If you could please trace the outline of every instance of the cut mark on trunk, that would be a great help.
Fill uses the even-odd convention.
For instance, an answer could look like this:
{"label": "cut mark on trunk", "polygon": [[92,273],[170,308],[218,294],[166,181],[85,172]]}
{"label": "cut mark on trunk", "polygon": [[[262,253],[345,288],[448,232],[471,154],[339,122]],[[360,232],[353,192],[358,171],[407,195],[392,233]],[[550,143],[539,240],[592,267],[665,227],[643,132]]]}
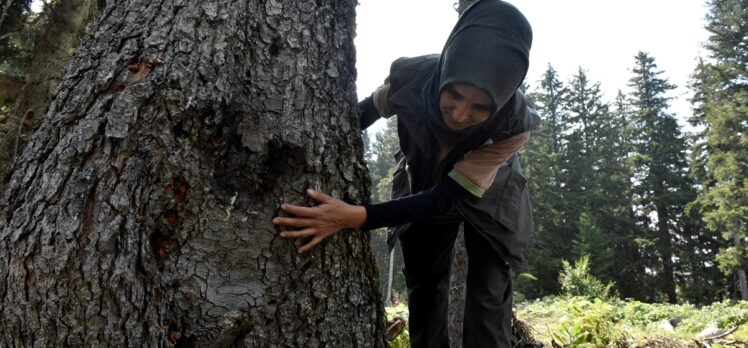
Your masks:
{"label": "cut mark on trunk", "polygon": [[298,146],[278,141],[269,142],[267,158],[264,167],[265,171],[261,187],[262,193],[267,193],[273,190],[280,184],[286,186],[291,182],[278,182],[284,179],[292,180],[301,176],[304,170],[304,149]]}
{"label": "cut mark on trunk", "polygon": [[170,238],[168,234],[164,233],[160,230],[157,229],[155,232],[150,235],[151,250],[159,271],[164,271],[164,260],[168,254],[174,250],[176,246],[176,242]]}
{"label": "cut mark on trunk", "polygon": [[174,196],[176,203],[184,203],[187,199],[187,195],[189,191],[190,187],[189,183],[187,181],[184,177],[180,176],[174,176],[172,179],[172,185],[170,186],[173,191]]}
{"label": "cut mark on trunk", "polygon": [[125,79],[125,76],[121,75],[115,81],[110,89],[111,93],[115,93],[124,90],[126,86],[131,85],[140,81],[146,77],[157,67],[164,64],[164,59],[161,57],[157,57],[152,62],[146,61],[139,61],[133,60],[128,63],[126,67],[130,74]]}

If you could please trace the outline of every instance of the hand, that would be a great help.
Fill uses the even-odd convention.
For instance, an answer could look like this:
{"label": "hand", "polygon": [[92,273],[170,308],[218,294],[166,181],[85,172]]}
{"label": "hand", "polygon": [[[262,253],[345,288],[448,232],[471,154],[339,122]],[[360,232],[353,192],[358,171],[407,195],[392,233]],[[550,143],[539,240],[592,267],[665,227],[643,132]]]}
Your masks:
{"label": "hand", "polygon": [[298,231],[286,231],[279,233],[282,238],[297,238],[314,237],[297,251],[301,254],[311,249],[324,239],[346,228],[359,228],[366,222],[366,209],[362,206],[351,205],[318,191],[308,189],[307,194],[313,199],[321,203],[317,206],[311,207],[298,206],[289,204],[282,204],[281,209],[296,217],[277,217],[272,220],[273,224],[303,228]]}

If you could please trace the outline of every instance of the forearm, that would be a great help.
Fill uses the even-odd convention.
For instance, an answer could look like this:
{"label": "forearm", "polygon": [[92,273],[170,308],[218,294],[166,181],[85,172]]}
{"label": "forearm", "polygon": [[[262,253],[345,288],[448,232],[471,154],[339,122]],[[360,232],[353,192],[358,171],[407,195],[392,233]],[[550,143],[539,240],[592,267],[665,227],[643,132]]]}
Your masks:
{"label": "forearm", "polygon": [[445,176],[434,187],[429,190],[413,195],[383,203],[365,205],[366,213],[366,222],[362,229],[372,229],[387,226],[395,226],[410,222],[422,220],[438,216],[445,213],[470,193],[450,178]]}
{"label": "forearm", "polygon": [[370,96],[361,101],[358,105],[359,117],[359,122],[361,130],[365,130],[372,124],[381,117],[377,109],[376,108],[372,97]]}

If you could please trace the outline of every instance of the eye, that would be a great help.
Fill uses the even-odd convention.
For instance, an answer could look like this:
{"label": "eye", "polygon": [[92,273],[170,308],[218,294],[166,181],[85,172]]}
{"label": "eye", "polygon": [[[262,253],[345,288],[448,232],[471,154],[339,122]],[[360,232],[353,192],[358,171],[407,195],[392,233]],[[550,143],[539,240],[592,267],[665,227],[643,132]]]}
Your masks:
{"label": "eye", "polygon": [[448,97],[455,100],[462,100],[463,98],[463,96],[452,87],[448,87],[443,91],[445,91]]}
{"label": "eye", "polygon": [[484,105],[480,104],[475,106],[478,111],[481,112],[492,113],[495,109],[495,107],[491,105]]}

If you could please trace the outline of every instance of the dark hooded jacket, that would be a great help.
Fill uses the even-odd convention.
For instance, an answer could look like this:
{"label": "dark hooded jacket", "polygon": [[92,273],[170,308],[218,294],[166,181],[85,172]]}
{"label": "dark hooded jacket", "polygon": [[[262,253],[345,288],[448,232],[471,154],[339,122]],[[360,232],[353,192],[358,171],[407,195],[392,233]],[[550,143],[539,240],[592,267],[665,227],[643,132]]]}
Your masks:
{"label": "dark hooded jacket", "polygon": [[[430,188],[434,183],[432,178],[445,176],[466,153],[487,144],[499,141],[536,128],[541,120],[536,112],[528,106],[524,96],[518,89],[527,71],[532,34],[529,24],[518,10],[505,2],[496,0],[481,0],[472,6],[460,17],[441,54],[399,59],[392,64],[389,79],[388,101],[398,116],[398,132],[401,150],[393,182],[393,199],[407,196]],[[510,158],[509,165],[500,169],[493,183],[481,198],[470,196],[457,203],[456,209],[464,220],[486,237],[504,259],[516,272],[524,268],[526,258],[525,253],[533,235],[533,221],[526,181],[522,174],[517,155]],[[499,108],[485,123],[456,132],[445,125],[438,107],[438,100],[441,90],[449,83],[468,83],[480,88],[490,96]],[[436,162],[438,145],[446,142],[454,145],[441,164]],[[397,236],[406,231],[409,225],[404,225],[393,229],[388,242],[393,246]]]}

